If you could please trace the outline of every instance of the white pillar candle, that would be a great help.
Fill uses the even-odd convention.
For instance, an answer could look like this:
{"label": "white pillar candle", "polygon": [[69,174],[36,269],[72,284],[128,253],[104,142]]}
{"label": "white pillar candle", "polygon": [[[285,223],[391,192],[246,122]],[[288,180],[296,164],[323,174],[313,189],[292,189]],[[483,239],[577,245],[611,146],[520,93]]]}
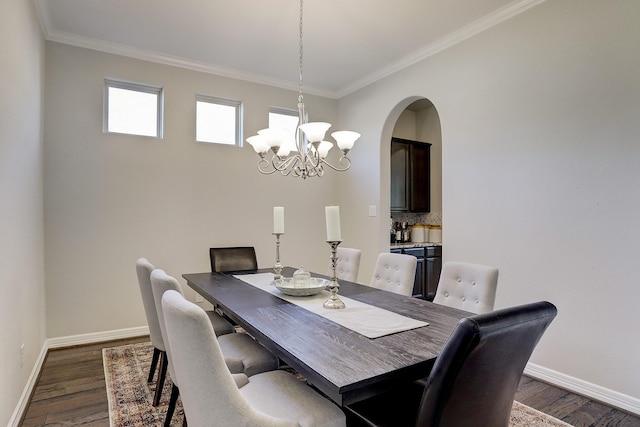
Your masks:
{"label": "white pillar candle", "polygon": [[284,207],[273,207],[273,234],[284,234]]}
{"label": "white pillar candle", "polygon": [[342,241],[340,225],[339,206],[325,206],[326,219],[327,237],[327,241]]}

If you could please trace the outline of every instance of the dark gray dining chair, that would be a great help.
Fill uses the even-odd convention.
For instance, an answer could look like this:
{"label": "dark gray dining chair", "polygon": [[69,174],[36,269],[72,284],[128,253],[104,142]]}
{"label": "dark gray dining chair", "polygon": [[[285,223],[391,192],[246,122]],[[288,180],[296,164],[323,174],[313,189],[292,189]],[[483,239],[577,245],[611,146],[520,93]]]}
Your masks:
{"label": "dark gray dining chair", "polygon": [[[258,268],[255,247],[214,247],[209,250],[210,255],[211,269],[212,272],[227,272],[253,270]],[[214,309],[222,315],[226,317],[229,322],[236,324],[233,320],[226,315],[220,307],[214,305]]]}
{"label": "dark gray dining chair", "polygon": [[407,384],[390,391],[345,407],[349,425],[358,426],[394,427],[401,426],[462,427],[483,426],[508,427],[515,394],[524,369],[534,349],[545,331],[557,314],[557,308],[552,304],[544,301],[495,311],[462,319],[448,340],[426,380]]}
{"label": "dark gray dining chair", "polygon": [[214,247],[210,249],[211,272],[224,272],[250,270],[255,270],[258,268],[256,254],[254,247]]}

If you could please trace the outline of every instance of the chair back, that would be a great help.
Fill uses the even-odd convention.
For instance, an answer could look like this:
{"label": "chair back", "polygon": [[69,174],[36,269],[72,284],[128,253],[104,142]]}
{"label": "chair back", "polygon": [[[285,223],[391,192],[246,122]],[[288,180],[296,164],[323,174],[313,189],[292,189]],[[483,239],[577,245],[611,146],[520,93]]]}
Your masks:
{"label": "chair back", "polygon": [[149,328],[150,338],[153,346],[160,351],[165,351],[165,347],[161,331],[154,299],[150,277],[151,273],[154,269],[153,265],[145,258],[139,258],[136,262],[136,269],[137,277],[142,299],[146,317]]}
{"label": "chair back", "polygon": [[376,264],[370,286],[408,296],[412,295],[415,277],[417,262],[417,258],[411,255],[391,253],[380,253],[377,259]]}
{"label": "chair back", "polygon": [[[360,260],[361,258],[361,250],[353,248],[342,248],[338,247],[336,253],[337,257],[336,266],[336,275],[338,279],[354,282],[356,282],[358,277]],[[332,270],[330,260],[327,271],[327,276],[331,276]]]}
{"label": "chair back", "polygon": [[208,317],[201,308],[185,299],[179,292],[167,291],[162,298],[162,303],[164,312],[169,345],[172,350],[174,366],[181,381],[180,392],[185,412],[189,425],[200,426],[211,425],[214,419],[216,425],[271,426],[298,426],[293,420],[275,419],[255,410],[241,394],[226,364],[217,339]]}
{"label": "chair back", "polygon": [[436,361],[425,385],[418,415],[417,426],[460,426],[471,425],[501,427],[508,427],[513,400],[524,369],[539,340],[558,312],[553,304],[544,301],[495,311],[462,319],[448,340]]}
{"label": "chair back", "polygon": [[498,269],[494,267],[481,265],[457,262],[447,262],[443,266],[436,293],[433,302],[479,314],[488,312],[493,310],[495,301],[498,277]]}
{"label": "chair back", "polygon": [[165,350],[167,354],[167,358],[168,362],[167,366],[172,380],[175,385],[178,386],[178,382],[173,363],[173,354],[167,337],[166,322],[164,315],[162,303],[162,297],[165,292],[171,290],[183,295],[183,291],[181,286],[177,280],[173,277],[168,275],[164,270],[156,269],[152,271],[150,276],[154,299],[155,304],[162,337],[165,345]]}
{"label": "chair back", "polygon": [[249,270],[255,270],[258,268],[256,254],[254,247],[219,247],[210,249],[211,272],[223,272]]}

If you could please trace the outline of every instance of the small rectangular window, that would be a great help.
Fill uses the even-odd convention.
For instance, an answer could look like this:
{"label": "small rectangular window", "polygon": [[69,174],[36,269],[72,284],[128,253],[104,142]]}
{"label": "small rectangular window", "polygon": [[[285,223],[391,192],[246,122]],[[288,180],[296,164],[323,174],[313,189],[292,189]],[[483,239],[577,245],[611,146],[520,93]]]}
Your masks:
{"label": "small rectangular window", "polygon": [[287,134],[287,139],[295,143],[296,137],[296,129],[298,126],[298,112],[295,110],[290,110],[286,108],[274,107],[269,107],[269,128],[275,129],[277,128],[284,129]]}
{"label": "small rectangular window", "polygon": [[200,95],[196,95],[196,141],[201,142],[234,145],[242,147],[242,103],[239,101],[215,97]]}
{"label": "small rectangular window", "polygon": [[295,134],[299,120],[299,115],[298,111],[279,107],[269,107],[269,128],[280,128],[285,130],[290,146],[292,150],[296,150],[296,138]]}
{"label": "small rectangular window", "polygon": [[162,138],[163,120],[163,88],[157,86],[109,79],[105,79],[103,131],[107,133],[119,133]]}

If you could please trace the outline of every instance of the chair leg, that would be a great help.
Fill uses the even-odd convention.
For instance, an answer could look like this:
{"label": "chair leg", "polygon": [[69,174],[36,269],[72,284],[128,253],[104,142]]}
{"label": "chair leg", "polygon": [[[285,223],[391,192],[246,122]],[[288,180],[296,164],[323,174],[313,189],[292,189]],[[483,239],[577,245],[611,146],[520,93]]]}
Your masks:
{"label": "chair leg", "polygon": [[160,357],[160,369],[156,385],[156,389],[153,402],[153,406],[158,406],[159,404],[166,375],[168,363],[166,352],[161,352]]}
{"label": "chair leg", "polygon": [[177,386],[173,383],[170,400],[168,407],[164,425],[164,427],[170,427],[172,417],[174,413],[178,398],[179,394],[179,390]]}
{"label": "chair leg", "polygon": [[160,355],[161,351],[158,349],[154,347],[154,349],[150,368],[149,375],[147,381],[149,383],[151,383],[153,379],[157,365],[158,359]]}

